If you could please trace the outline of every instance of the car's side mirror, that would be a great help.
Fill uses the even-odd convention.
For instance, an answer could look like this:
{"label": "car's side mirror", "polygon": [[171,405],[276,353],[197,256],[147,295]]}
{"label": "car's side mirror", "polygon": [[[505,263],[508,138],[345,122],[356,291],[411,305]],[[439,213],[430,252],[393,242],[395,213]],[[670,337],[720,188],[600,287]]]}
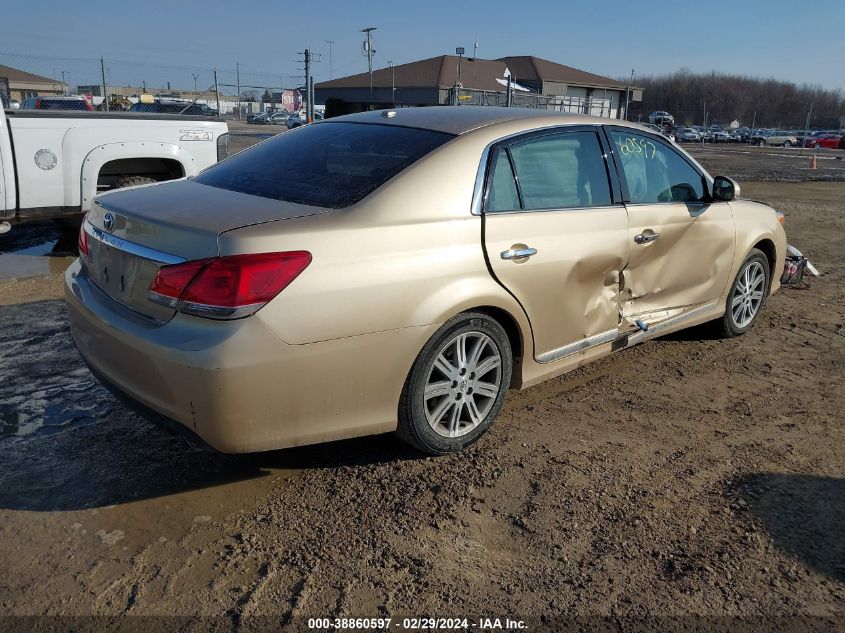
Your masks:
{"label": "car's side mirror", "polygon": [[724,176],[718,176],[714,179],[713,188],[713,199],[717,201],[730,201],[736,198],[740,195],[740,185],[734,180]]}

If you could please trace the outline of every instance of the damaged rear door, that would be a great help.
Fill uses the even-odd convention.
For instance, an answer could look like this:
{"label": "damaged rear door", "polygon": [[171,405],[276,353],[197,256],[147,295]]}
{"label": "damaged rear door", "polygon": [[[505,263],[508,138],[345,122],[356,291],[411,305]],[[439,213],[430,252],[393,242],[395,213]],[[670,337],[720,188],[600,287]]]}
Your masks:
{"label": "damaged rear door", "polygon": [[622,320],[620,328],[623,332],[632,329],[636,320],[649,325],[673,318],[701,306],[711,306],[720,298],[726,287],[735,249],[735,227],[730,203],[711,201],[707,181],[702,173],[670,144],[657,137],[628,128],[608,126],[607,130],[620,178],[629,218],[630,259],[623,272],[621,299]]}
{"label": "damaged rear door", "polygon": [[616,338],[618,334],[619,312],[620,272],[628,260],[630,248],[627,214],[615,184],[616,198],[612,195],[606,154],[602,148],[598,128],[591,126],[572,126],[531,133],[495,145],[491,152],[483,201],[484,225],[484,244],[492,273],[523,306],[531,322],[536,359],[541,362],[549,362]]}

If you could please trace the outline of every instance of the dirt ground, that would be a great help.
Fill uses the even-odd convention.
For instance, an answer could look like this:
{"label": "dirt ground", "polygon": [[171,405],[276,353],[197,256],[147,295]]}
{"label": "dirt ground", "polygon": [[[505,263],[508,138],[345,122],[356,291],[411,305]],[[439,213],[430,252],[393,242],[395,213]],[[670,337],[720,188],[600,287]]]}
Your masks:
{"label": "dirt ground", "polygon": [[[406,616],[464,618],[479,628],[480,617],[523,619],[527,630],[635,630],[636,623],[655,622],[655,629],[841,630],[845,601],[845,389],[845,182],[744,182],[742,194],[771,203],[785,213],[788,236],[823,273],[805,290],[785,289],[770,298],[761,319],[746,336],[727,341],[714,339],[702,328],[644,344],[525,391],[512,393],[491,432],[464,454],[438,458],[422,457],[389,435],[250,456],[228,457],[191,452],[179,440],[131,415],[94,381],[71,346],[58,270],[26,271],[12,253],[0,254],[0,376],[0,613],[9,615],[100,616],[99,620],[73,620],[74,626],[113,625],[118,615],[157,616],[130,620],[147,631],[158,628],[242,630],[307,626],[307,617],[393,617],[392,629]],[[703,157],[714,172],[772,178],[781,173],[758,156],[731,157],[731,161],[757,161],[733,170],[716,156]],[[59,252],[54,258],[60,270],[71,260]],[[14,620],[25,627],[45,620]]]}

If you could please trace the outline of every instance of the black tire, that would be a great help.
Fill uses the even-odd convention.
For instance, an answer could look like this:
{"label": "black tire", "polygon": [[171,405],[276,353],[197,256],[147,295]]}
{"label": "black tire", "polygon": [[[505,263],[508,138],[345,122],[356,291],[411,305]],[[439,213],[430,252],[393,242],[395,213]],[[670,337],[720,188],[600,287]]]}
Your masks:
{"label": "black tire", "polygon": [[148,177],[138,176],[126,176],[117,180],[111,189],[117,189],[121,188],[154,183],[158,181]]}
{"label": "black tire", "polygon": [[[423,452],[433,455],[442,455],[462,450],[476,441],[488,430],[501,410],[510,384],[513,364],[512,350],[507,334],[501,325],[486,314],[475,312],[467,312],[458,315],[447,322],[432,336],[417,356],[405,382],[399,404],[397,434],[399,438]],[[500,385],[497,394],[482,421],[465,434],[454,437],[446,437],[436,432],[428,422],[423,395],[427,381],[437,358],[445,346],[456,337],[465,333],[480,333],[488,336],[496,347],[501,359]]]}
{"label": "black tire", "polygon": [[[747,332],[758,318],[762,310],[771,285],[771,273],[769,261],[763,252],[756,248],[751,250],[741,266],[731,286],[726,302],[724,315],[714,323],[718,334],[725,338],[739,336]],[[732,304],[737,288],[747,268],[755,264],[761,264],[764,273],[763,294],[760,304],[749,323],[740,326],[733,317]]]}
{"label": "black tire", "polygon": [[792,143],[788,140],[783,143],[783,147],[787,148],[791,148],[792,147]]}

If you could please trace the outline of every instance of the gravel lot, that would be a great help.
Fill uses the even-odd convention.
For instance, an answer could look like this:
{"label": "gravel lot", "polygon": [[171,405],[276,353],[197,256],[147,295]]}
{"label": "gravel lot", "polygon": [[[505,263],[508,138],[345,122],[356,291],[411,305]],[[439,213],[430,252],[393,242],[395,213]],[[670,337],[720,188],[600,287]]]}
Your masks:
{"label": "gravel lot", "polygon": [[19,615],[98,615],[104,619],[75,621],[77,626],[111,623],[116,615],[187,616],[183,619],[136,619],[145,628],[248,630],[262,625],[305,624],[307,617],[364,616],[512,617],[527,621],[528,630],[563,630],[573,626],[629,631],[636,623],[656,622],[655,630],[706,625],[706,629],[838,630],[845,608],[845,489],[843,368],[845,364],[845,173],[838,171],[825,182],[759,182],[814,178],[797,160],[719,147],[698,152],[711,171],[744,177],[743,195],[770,202],[786,214],[788,235],[823,273],[807,290],[786,289],[771,297],[756,328],[738,340],[715,340],[702,328],[644,344],[526,391],[511,393],[499,421],[484,439],[463,455],[424,458],[388,435],[251,456],[228,457],[190,452],[181,441],[134,417],[94,382],[72,347],[61,297],[61,271],[68,262],[59,245],[53,257],[41,256],[38,244],[62,237],[49,226],[15,229],[0,246],[0,370],[0,613]]}

